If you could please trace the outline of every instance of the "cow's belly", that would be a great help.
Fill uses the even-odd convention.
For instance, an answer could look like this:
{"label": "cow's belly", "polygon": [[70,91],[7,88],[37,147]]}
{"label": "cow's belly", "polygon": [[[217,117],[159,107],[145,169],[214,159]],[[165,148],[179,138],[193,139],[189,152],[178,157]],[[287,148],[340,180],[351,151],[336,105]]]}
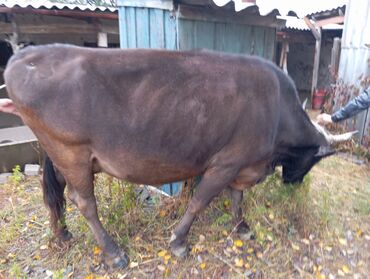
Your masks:
{"label": "cow's belly", "polygon": [[145,184],[156,185],[183,180],[200,174],[203,172],[203,168],[190,165],[186,165],[173,162],[167,162],[163,160],[152,158],[138,158],[130,154],[121,154],[112,157],[106,158],[102,156],[93,156],[94,168],[96,172],[105,172],[115,177],[139,184]]}

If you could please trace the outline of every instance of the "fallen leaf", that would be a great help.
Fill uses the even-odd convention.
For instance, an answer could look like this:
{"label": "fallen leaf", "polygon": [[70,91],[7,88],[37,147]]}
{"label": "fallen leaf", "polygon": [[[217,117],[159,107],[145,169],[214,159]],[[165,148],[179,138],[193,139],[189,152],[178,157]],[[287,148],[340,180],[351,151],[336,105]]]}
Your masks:
{"label": "fallen leaf", "polygon": [[239,239],[238,239],[234,241],[234,245],[239,248],[243,246],[245,244]]}
{"label": "fallen leaf", "polygon": [[303,244],[304,243],[306,245],[310,245],[310,241],[309,240],[304,238],[304,239],[301,240]]}
{"label": "fallen leaf", "polygon": [[256,254],[257,258],[261,259],[263,256],[263,254],[261,252],[257,252]]}
{"label": "fallen leaf", "polygon": [[359,238],[363,236],[364,234],[364,232],[360,229],[358,229],[356,233],[356,234]]}
{"label": "fallen leaf", "polygon": [[203,271],[206,267],[206,262],[205,264],[204,262],[200,264],[199,266]]}
{"label": "fallen leaf", "polygon": [[292,248],[297,251],[301,250],[299,249],[301,248],[297,245],[293,243],[291,243]]}
{"label": "fallen leaf", "polygon": [[160,257],[164,257],[167,253],[167,251],[165,250],[163,250],[157,253],[159,254],[156,254]]}
{"label": "fallen leaf", "polygon": [[159,214],[161,218],[162,217],[164,217],[168,214],[167,213],[165,210],[161,210]]}
{"label": "fallen leaf", "polygon": [[11,253],[8,253],[7,258],[10,259],[14,259],[15,258],[15,254]]}
{"label": "fallen leaf", "polygon": [[268,217],[269,217],[270,220],[274,220],[274,214],[272,213],[270,213]]}
{"label": "fallen leaf", "polygon": [[41,258],[39,254],[37,254],[32,258],[35,260],[40,260]]}
{"label": "fallen leaf", "polygon": [[171,258],[171,255],[167,254],[164,256],[164,261],[166,265]]}
{"label": "fallen leaf", "polygon": [[333,251],[332,250],[332,247],[328,246],[327,245],[324,249],[329,252]]}
{"label": "fallen leaf", "polygon": [[66,210],[68,213],[72,212],[73,210],[73,208],[71,207],[67,207]]}
{"label": "fallen leaf", "polygon": [[233,261],[235,262],[235,266],[238,267],[243,267],[244,266],[244,262],[243,259],[239,258],[237,258]]}
{"label": "fallen leaf", "polygon": [[326,276],[319,271],[318,270],[315,274],[315,278],[318,279],[326,279]]}
{"label": "fallen leaf", "polygon": [[41,245],[40,248],[40,250],[44,250],[48,249],[48,246],[46,245]]}
{"label": "fallen leaf", "polygon": [[93,252],[94,255],[96,256],[101,254],[102,250],[97,246],[95,246]]}
{"label": "fallen leaf", "polygon": [[254,249],[252,248],[248,248],[247,251],[247,253],[252,254],[254,251]]}
{"label": "fallen leaf", "polygon": [[249,263],[247,263],[243,266],[247,269],[250,269],[251,267]]}
{"label": "fallen leaf", "polygon": [[347,240],[342,238],[338,238],[340,239],[338,240],[341,245],[346,246],[347,246]]}
{"label": "fallen leaf", "polygon": [[158,264],[157,269],[163,272],[163,270],[164,272],[166,268],[164,267],[166,266],[160,265],[159,265]]}
{"label": "fallen leaf", "polygon": [[136,242],[138,242],[142,240],[140,236],[136,236],[135,239]]}
{"label": "fallen leaf", "polygon": [[[94,279],[94,274],[90,274],[92,273],[88,274],[88,275],[83,278],[85,279]],[[49,276],[53,275],[52,274],[51,272],[51,275],[46,274]]]}
{"label": "fallen leaf", "polygon": [[199,242],[201,243],[205,241],[205,236],[201,234],[199,236]]}
{"label": "fallen leaf", "polygon": [[130,262],[129,266],[131,269],[137,267],[139,265],[138,262]]}
{"label": "fallen leaf", "polygon": [[226,230],[223,230],[222,232],[223,236],[228,236],[228,234]]}
{"label": "fallen leaf", "polygon": [[341,276],[345,276],[344,272],[340,269],[338,269],[338,275]]}
{"label": "fallen leaf", "polygon": [[345,265],[344,266],[343,264],[342,269],[345,274],[347,274],[351,273],[350,269]]}

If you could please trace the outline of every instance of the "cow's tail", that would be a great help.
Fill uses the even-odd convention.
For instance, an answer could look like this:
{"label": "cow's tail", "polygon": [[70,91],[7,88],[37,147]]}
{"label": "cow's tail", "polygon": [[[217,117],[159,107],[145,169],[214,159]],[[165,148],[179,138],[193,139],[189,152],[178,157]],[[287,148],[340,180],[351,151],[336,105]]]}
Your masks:
{"label": "cow's tail", "polygon": [[66,228],[64,217],[64,214],[66,202],[64,195],[64,190],[66,185],[64,180],[61,176],[57,177],[56,170],[50,158],[46,154],[43,170],[43,180],[42,184],[44,201],[50,212],[51,226],[55,234],[59,235],[58,234]]}

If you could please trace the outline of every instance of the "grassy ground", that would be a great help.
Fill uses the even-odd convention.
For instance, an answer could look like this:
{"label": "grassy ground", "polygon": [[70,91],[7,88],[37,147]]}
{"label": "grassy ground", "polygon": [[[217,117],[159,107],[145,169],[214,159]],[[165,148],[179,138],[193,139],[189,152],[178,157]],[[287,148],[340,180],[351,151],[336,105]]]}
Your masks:
{"label": "grassy ground", "polygon": [[96,188],[102,222],[121,247],[128,251],[131,261],[130,268],[111,273],[106,272],[100,261],[100,252],[86,223],[73,205],[68,202],[67,211],[67,223],[74,236],[73,240],[61,247],[50,241],[51,236],[46,209],[43,205],[39,178],[23,180],[20,173],[16,172],[11,182],[0,186],[0,278],[178,278],[370,278],[370,167],[366,165],[359,166],[338,157],[334,156],[323,161],[312,170],[301,186],[282,186],[279,173],[269,177],[266,182],[245,192],[244,205],[245,218],[255,234],[254,240],[242,240],[234,233],[230,221],[230,203],[227,193],[216,199],[194,224],[189,235],[189,242],[192,248],[190,256],[183,260],[174,258],[167,249],[171,231],[185,210],[186,199],[153,199],[150,204],[139,202],[136,197],[134,187],[101,175],[97,177]]}

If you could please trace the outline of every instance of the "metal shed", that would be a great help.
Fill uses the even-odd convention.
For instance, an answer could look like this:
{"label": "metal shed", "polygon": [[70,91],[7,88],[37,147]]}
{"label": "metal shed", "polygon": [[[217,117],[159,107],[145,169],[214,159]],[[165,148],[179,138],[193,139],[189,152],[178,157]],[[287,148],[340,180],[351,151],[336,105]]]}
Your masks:
{"label": "metal shed", "polygon": [[[339,108],[346,104],[350,98],[354,97],[363,89],[370,85],[370,1],[366,0],[350,0],[347,6],[341,46],[341,52],[338,76],[339,80],[336,90],[335,102],[335,109]],[[368,146],[370,142],[370,117],[368,111],[366,111],[348,120],[346,124],[351,128],[359,130],[362,144]]]}
{"label": "metal shed", "polygon": [[117,0],[119,12],[120,38],[121,48],[161,48],[173,50],[184,50],[205,48],[224,52],[254,54],[272,60],[274,55],[276,36],[276,29],[284,25],[284,21],[276,18],[274,12],[266,16],[261,16],[255,6],[237,13],[234,9],[233,3],[221,8],[217,6],[210,0],[144,0],[140,1],[134,0]]}

